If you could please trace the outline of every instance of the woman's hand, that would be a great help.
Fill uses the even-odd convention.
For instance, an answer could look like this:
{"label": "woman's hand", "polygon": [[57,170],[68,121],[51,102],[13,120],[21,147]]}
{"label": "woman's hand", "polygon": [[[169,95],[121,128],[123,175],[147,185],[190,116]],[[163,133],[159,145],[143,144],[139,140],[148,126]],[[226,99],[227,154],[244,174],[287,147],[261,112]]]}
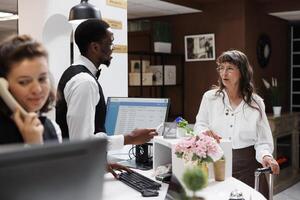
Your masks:
{"label": "woman's hand", "polygon": [[44,128],[39,119],[37,114],[31,112],[24,116],[22,115],[21,117],[21,114],[19,110],[17,109],[13,115],[13,119],[15,122],[22,136],[25,143],[32,144],[43,144],[43,134]]}
{"label": "woman's hand", "polygon": [[118,174],[114,171],[117,170],[121,172],[124,171],[131,172],[133,171],[128,168],[122,165],[115,163],[108,163],[107,166],[107,171],[111,173],[117,180],[118,178]]}
{"label": "woman's hand", "polygon": [[266,155],[268,156],[264,156],[262,160],[262,163],[263,167],[270,167],[273,173],[274,174],[278,175],[280,172],[280,168],[276,160],[270,156]]}
{"label": "woman's hand", "polygon": [[209,136],[213,138],[218,142],[216,143],[220,143],[220,139],[222,139],[222,137],[210,130],[208,130],[202,133],[203,134]]}

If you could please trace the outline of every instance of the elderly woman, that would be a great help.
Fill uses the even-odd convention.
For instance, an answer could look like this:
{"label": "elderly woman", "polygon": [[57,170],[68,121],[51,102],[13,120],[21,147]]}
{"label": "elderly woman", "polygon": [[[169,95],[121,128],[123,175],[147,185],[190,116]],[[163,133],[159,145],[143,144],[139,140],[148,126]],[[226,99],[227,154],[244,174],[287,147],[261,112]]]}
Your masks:
{"label": "elderly woman", "polygon": [[[203,96],[201,104],[196,119],[196,123],[194,129],[195,132],[209,135],[219,141],[220,138],[226,138],[232,141],[233,155],[233,177],[234,177],[253,187],[254,185],[254,172],[256,168],[260,167],[259,162],[265,167],[271,167],[274,174],[279,174],[279,165],[272,156],[273,148],[273,140],[271,130],[266,115],[263,99],[254,92],[253,77],[253,71],[245,54],[236,50],[230,50],[222,53],[217,60],[217,70],[219,77],[218,86],[213,89],[206,92]],[[260,191],[267,197],[268,191],[265,177],[261,177]]]}

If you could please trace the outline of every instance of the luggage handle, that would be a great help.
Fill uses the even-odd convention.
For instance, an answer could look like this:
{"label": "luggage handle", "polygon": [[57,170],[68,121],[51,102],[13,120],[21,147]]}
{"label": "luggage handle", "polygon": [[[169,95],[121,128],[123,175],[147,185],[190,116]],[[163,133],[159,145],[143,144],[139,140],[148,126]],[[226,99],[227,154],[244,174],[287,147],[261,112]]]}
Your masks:
{"label": "luggage handle", "polygon": [[256,169],[254,175],[255,173],[255,190],[259,191],[259,177],[261,173],[268,174],[269,174],[269,180],[268,184],[269,190],[269,200],[273,200],[273,175],[272,171],[270,167],[266,167],[264,168],[258,168]]}
{"label": "luggage handle", "polygon": [[271,167],[267,167],[263,168],[257,168],[255,172],[255,173],[259,173],[258,175],[260,175],[260,173],[270,173],[272,174],[272,172]]}

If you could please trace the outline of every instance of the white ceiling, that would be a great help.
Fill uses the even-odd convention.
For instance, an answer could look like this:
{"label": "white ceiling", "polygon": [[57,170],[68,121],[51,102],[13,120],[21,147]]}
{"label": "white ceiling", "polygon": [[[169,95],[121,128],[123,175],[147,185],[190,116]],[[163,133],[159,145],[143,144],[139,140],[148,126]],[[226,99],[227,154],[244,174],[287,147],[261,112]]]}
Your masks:
{"label": "white ceiling", "polygon": [[[128,19],[147,17],[159,16],[168,15],[181,14],[197,12],[201,12],[202,11],[198,10],[165,2],[163,2],[159,0],[128,0]],[[0,11],[4,11],[8,12],[17,13],[17,1],[19,0],[0,0]],[[8,21],[0,21],[0,31],[12,31],[17,29],[17,20],[12,20]]]}
{"label": "white ceiling", "polygon": [[[198,10],[178,5],[169,3],[163,1],[157,0],[127,0],[128,4],[128,18],[130,19],[148,17],[160,16],[167,15],[184,14],[189,13],[200,12],[202,11]],[[269,13],[271,15],[290,21],[300,21],[300,11],[291,11],[287,12]],[[0,11],[5,11],[15,13],[17,13],[17,0],[0,0]],[[17,31],[17,20],[11,20],[9,21],[0,21],[0,32],[9,31]]]}
{"label": "white ceiling", "polygon": [[163,16],[168,15],[185,14],[190,13],[201,12],[201,10],[199,10],[182,6],[162,1],[158,0],[128,0],[128,19],[141,18],[146,17]]}

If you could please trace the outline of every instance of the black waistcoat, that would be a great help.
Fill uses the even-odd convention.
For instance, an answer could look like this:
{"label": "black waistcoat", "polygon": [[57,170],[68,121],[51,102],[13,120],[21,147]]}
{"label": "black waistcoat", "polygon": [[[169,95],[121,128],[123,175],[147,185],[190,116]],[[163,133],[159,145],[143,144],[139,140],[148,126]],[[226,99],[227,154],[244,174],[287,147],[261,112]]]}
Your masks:
{"label": "black waistcoat", "polygon": [[[1,112],[0,113],[0,144],[20,143],[24,143],[24,141],[14,121],[9,117]],[[58,141],[58,140],[55,128],[50,120],[43,116],[40,116],[39,118],[44,127],[44,129],[43,138],[45,142],[50,141]]]}
{"label": "black waistcoat", "polygon": [[63,138],[69,138],[69,129],[68,129],[66,117],[67,117],[67,104],[65,99],[64,92],[63,92],[66,85],[69,80],[76,75],[83,72],[88,74],[92,76],[95,80],[98,86],[99,90],[100,99],[96,107],[94,127],[95,130],[94,133],[101,132],[105,132],[105,127],[104,127],[106,112],[106,105],[102,89],[99,83],[95,77],[85,66],[81,65],[78,65],[74,66],[70,66],[63,74],[59,82],[57,90],[56,116],[56,121],[59,125],[61,129]]}

